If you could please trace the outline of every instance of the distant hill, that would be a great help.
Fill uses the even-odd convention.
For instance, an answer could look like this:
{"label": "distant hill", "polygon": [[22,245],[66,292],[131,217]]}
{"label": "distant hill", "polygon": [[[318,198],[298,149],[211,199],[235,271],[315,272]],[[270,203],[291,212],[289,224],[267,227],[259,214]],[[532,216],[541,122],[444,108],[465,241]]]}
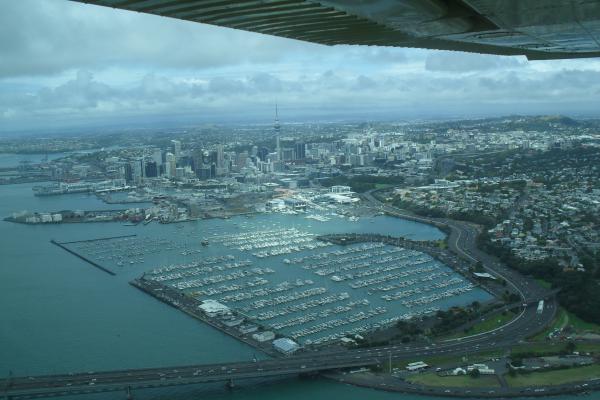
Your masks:
{"label": "distant hill", "polygon": [[554,123],[563,125],[568,126],[578,126],[582,124],[576,120],[572,119],[572,118],[560,115],[553,115],[551,116],[545,116],[537,117],[542,121],[544,121],[550,123]]}
{"label": "distant hill", "polygon": [[574,129],[600,128],[600,120],[578,120],[562,115],[543,115],[535,116],[513,115],[508,116],[484,118],[480,119],[447,121],[443,122],[427,124],[426,125],[435,132],[444,132],[448,129],[485,129],[491,132],[509,131],[512,130],[535,131],[542,131],[557,130],[566,132],[570,132]]}

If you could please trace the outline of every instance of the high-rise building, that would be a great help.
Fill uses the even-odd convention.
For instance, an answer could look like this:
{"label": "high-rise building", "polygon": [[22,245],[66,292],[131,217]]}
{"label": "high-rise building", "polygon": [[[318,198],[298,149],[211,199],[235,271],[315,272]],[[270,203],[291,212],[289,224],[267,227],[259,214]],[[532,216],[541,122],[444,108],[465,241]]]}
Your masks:
{"label": "high-rise building", "polygon": [[203,151],[199,150],[198,150],[193,153],[192,158],[192,169],[196,172],[203,166],[205,158]]}
{"label": "high-rise building", "polygon": [[218,144],[217,147],[217,155],[216,153],[217,158],[216,160],[217,168],[224,168],[225,164],[224,163],[224,149],[222,144]]}
{"label": "high-rise building", "polygon": [[133,181],[137,184],[141,183],[145,175],[144,160],[143,158],[138,158],[131,162],[131,166],[133,178]]}
{"label": "high-rise building", "polygon": [[264,162],[268,160],[267,159],[269,153],[269,149],[265,147],[258,148],[257,155],[260,160]]}
{"label": "high-rise building", "polygon": [[177,161],[181,156],[181,142],[178,140],[171,140],[171,142],[173,146],[173,153]]}
{"label": "high-rise building", "polygon": [[247,151],[245,151],[238,153],[236,156],[235,165],[236,163],[236,168],[238,171],[246,166],[246,161],[248,157],[248,155]]}
{"label": "high-rise building", "polygon": [[290,161],[294,159],[294,149],[292,148],[284,148],[280,150],[280,155],[279,157],[280,161]]}
{"label": "high-rise building", "polygon": [[298,160],[304,160],[306,157],[306,147],[305,143],[301,142],[297,142],[295,145],[295,158]]}
{"label": "high-rise building", "polygon": [[152,159],[156,164],[157,167],[159,167],[162,165],[163,161],[162,151],[159,149],[154,149],[152,155]]}
{"label": "high-rise building", "polygon": [[123,178],[127,181],[125,182],[129,183],[133,181],[133,170],[131,164],[127,163],[124,163],[122,167],[123,169]]}
{"label": "high-rise building", "polygon": [[145,176],[149,178],[157,177],[158,175],[159,168],[157,165],[156,161],[152,160],[153,161],[147,161],[145,165]]}
{"label": "high-rise building", "polygon": [[210,165],[205,164],[205,165],[200,166],[196,171],[196,175],[199,179],[204,180],[210,179],[213,177],[212,174],[212,169]]}
{"label": "high-rise building", "polygon": [[176,177],[176,159],[174,154],[169,152],[166,155],[166,159],[165,174],[168,178],[172,178]]}

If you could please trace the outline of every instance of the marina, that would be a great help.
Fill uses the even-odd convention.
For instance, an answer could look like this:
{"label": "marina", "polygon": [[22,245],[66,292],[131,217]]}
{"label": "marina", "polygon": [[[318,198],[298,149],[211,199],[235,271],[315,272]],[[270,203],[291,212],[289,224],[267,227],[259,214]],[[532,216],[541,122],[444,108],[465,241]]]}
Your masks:
{"label": "marina", "polygon": [[264,225],[262,216],[233,223],[233,232],[223,232],[217,228],[194,232],[182,226],[174,229],[179,239],[141,234],[110,239],[79,241],[69,244],[73,250],[96,262],[103,262],[119,271],[126,267],[133,268],[145,282],[155,282],[181,294],[184,298],[199,302],[215,301],[231,310],[240,322],[238,334],[269,332],[292,339],[304,346],[315,346],[334,343],[343,338],[350,338],[383,328],[398,321],[421,317],[449,307],[488,299],[489,295],[430,254],[416,248],[407,248],[411,241],[386,239],[371,235],[372,239],[345,245],[335,244],[335,240],[324,240],[310,225],[294,226],[273,223]]}

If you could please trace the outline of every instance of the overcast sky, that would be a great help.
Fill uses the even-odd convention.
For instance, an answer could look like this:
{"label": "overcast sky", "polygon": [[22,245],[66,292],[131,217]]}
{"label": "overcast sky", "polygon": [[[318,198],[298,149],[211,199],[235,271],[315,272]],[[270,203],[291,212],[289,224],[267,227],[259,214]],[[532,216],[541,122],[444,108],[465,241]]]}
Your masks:
{"label": "overcast sky", "polygon": [[600,59],[530,62],[524,58],[477,55],[464,53],[393,48],[341,46],[329,47],[258,34],[59,0],[0,1],[0,132],[79,126],[115,125],[129,123],[182,122],[271,121],[275,102],[281,107],[281,120],[374,119],[400,120],[427,117],[481,116],[516,113],[529,114],[561,113],[576,116],[600,114]]}

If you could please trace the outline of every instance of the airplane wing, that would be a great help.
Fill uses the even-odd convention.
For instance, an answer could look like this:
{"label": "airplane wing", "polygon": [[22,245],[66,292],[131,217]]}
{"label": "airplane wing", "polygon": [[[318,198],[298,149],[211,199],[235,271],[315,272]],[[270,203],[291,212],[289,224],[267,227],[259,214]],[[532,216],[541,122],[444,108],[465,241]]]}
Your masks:
{"label": "airplane wing", "polygon": [[322,1],[290,0],[73,0],[81,2],[272,35],[327,45],[370,45],[449,50],[502,55],[524,55],[533,60],[591,57],[600,57],[600,0],[326,0]]}

